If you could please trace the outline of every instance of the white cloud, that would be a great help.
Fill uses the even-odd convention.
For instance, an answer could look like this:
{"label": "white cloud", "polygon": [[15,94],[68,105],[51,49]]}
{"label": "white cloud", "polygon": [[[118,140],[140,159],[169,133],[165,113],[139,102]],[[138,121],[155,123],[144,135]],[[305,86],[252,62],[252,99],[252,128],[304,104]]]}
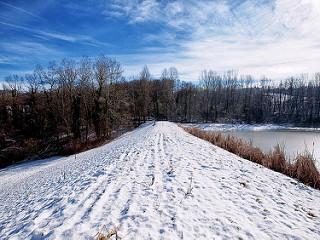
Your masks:
{"label": "white cloud", "polygon": [[[140,23],[154,21],[161,23],[169,28],[170,33],[166,32],[162,35],[160,31],[158,39],[167,39],[168,48],[172,43],[178,45],[175,54],[158,56],[162,53],[145,50],[141,54],[148,54],[145,64],[149,65],[151,70],[157,71],[156,75],[160,73],[160,68],[175,65],[184,75],[185,79],[197,79],[200,71],[204,68],[209,68],[219,71],[234,69],[244,73],[252,73],[257,76],[264,75],[277,78],[283,77],[304,72],[312,72],[319,71],[320,53],[320,33],[318,29],[320,25],[320,0],[277,0],[271,1],[255,0],[244,0],[236,5],[231,1],[224,0],[218,1],[197,1],[193,0],[183,1],[158,2],[154,1],[138,1],[130,0],[127,8],[121,8],[118,0],[114,3],[118,8],[118,17],[126,17],[129,23]],[[174,34],[177,30],[186,32],[186,39],[180,39]],[[157,35],[151,35],[148,40],[157,40]],[[136,63],[138,68],[141,62]],[[132,70],[135,65],[130,65]]]}
{"label": "white cloud", "polygon": [[105,16],[109,18],[112,17],[128,17],[130,23],[136,23],[154,20],[158,16],[162,15],[161,14],[160,4],[155,0],[146,0],[142,1],[136,0],[123,1],[119,0],[114,0],[111,4],[107,2],[106,8],[103,12]]}

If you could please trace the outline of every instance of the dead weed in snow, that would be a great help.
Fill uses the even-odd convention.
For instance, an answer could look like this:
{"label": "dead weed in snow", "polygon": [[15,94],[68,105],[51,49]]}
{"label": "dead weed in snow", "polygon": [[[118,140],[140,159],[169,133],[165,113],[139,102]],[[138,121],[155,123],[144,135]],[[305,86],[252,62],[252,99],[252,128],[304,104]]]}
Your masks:
{"label": "dead weed in snow", "polygon": [[111,229],[108,231],[104,232],[105,228],[105,226],[103,226],[101,230],[95,235],[95,239],[98,240],[110,240],[114,239],[117,240],[121,240],[122,238],[118,235],[119,227],[115,227]]}

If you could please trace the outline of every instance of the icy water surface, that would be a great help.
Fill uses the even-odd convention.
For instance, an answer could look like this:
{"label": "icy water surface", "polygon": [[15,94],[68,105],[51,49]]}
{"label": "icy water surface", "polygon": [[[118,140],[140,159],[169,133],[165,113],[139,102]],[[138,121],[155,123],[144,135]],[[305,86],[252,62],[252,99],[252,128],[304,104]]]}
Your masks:
{"label": "icy water surface", "polygon": [[304,152],[306,149],[311,152],[314,156],[317,162],[318,167],[320,168],[320,133],[319,129],[303,128],[299,128],[287,127],[272,125],[238,125],[216,124],[198,124],[198,127],[202,128],[205,130],[211,130],[216,132],[220,132],[224,135],[231,135],[242,139],[248,141],[252,141],[253,145],[258,147],[266,152],[272,151],[273,147],[279,144],[284,147],[286,153],[288,157],[292,159],[299,153]]}

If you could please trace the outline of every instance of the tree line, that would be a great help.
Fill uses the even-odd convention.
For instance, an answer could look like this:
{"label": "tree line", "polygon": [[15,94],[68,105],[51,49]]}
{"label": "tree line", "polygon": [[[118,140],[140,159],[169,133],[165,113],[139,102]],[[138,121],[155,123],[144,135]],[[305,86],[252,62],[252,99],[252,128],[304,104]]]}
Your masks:
{"label": "tree line", "polygon": [[264,77],[258,80],[249,75],[245,76],[240,76],[236,71],[230,71],[220,74],[210,70],[205,70],[201,73],[200,80],[200,84],[194,86],[190,86],[190,92],[194,92],[192,102],[199,105],[190,110],[188,121],[192,121],[195,115],[197,121],[213,122],[220,121],[233,121],[249,123],[289,123],[310,126],[318,126],[320,122],[320,73],[317,73],[309,79],[306,74],[277,81],[269,79]]}
{"label": "tree line", "polygon": [[241,76],[235,71],[220,73],[209,70],[202,71],[198,81],[194,82],[180,81],[177,69],[173,67],[163,70],[161,77],[154,79],[146,66],[142,70],[136,77],[129,81],[123,75],[123,69],[117,60],[104,56],[93,59],[85,57],[78,61],[70,59],[63,59],[60,63],[50,62],[47,67],[36,66],[33,72],[24,76],[11,75],[6,78],[6,82],[0,92],[0,166],[8,165],[14,159],[19,160],[29,156],[33,157],[43,153],[40,157],[46,156],[51,151],[53,155],[67,147],[73,151],[77,151],[74,146],[90,146],[90,144],[112,138],[116,133],[134,127],[147,120],[167,120],[179,122],[227,122],[234,121],[250,123],[292,123],[309,125],[318,125],[320,121],[320,74],[316,74],[309,80],[306,75],[290,78],[276,82],[266,78],[257,80],[250,76]]}

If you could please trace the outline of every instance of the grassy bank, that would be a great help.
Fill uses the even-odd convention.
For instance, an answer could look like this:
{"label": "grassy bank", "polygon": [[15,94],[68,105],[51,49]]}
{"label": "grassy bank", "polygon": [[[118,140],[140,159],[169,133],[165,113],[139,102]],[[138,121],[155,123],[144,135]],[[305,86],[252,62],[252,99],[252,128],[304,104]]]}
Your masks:
{"label": "grassy bank", "polygon": [[286,160],[284,149],[278,145],[274,147],[273,152],[265,153],[260,149],[247,142],[233,136],[229,136],[225,137],[220,134],[195,128],[181,127],[186,131],[191,134],[237,155],[241,157],[256,163],[273,170],[279,172],[296,179],[305,184],[317,189],[320,189],[320,173],[316,167],[314,158],[308,151],[298,154],[296,158],[292,161]]}

